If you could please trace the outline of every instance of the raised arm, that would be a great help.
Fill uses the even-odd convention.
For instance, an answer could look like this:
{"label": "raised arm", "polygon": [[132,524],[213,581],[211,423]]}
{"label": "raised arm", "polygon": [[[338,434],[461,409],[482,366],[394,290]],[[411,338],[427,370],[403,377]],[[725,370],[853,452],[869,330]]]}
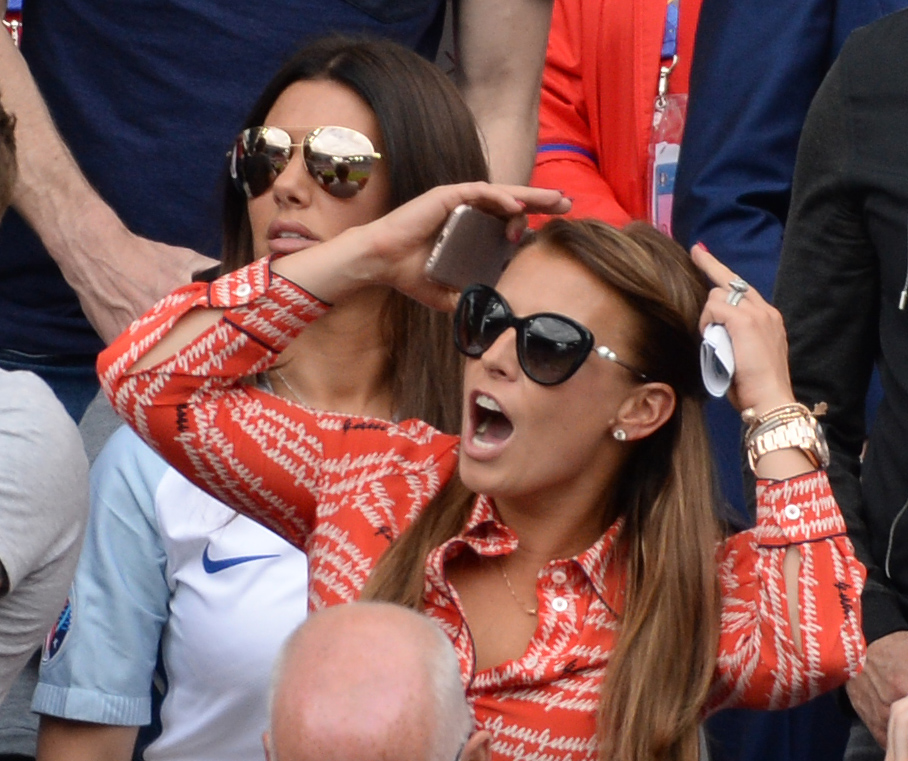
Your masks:
{"label": "raised arm", "polygon": [[[760,708],[788,708],[836,686],[859,673],[865,646],[860,628],[860,596],[865,574],[845,533],[845,525],[822,467],[826,458],[821,447],[809,447],[810,436],[800,441],[761,439],[770,443],[752,451],[757,486],[757,528],[731,537],[720,554],[720,582],[723,594],[722,631],[720,635],[717,684],[710,700],[711,707],[736,705]],[[696,246],[693,257],[714,283],[725,286],[713,290],[701,319],[701,327],[714,322],[725,325],[733,343],[736,368],[729,401],[753,423],[747,437],[786,431],[781,425],[788,419],[807,429],[812,419],[806,409],[797,409],[788,373],[787,344],[781,317],[753,288],[733,296],[737,275]]]}
{"label": "raised arm", "polygon": [[479,125],[488,147],[492,179],[498,182],[524,184],[529,181],[535,156],[538,125],[539,94],[552,9],[552,0],[498,0],[492,3],[481,0],[455,0],[456,15],[455,30],[458,54],[455,71],[455,78]]}
{"label": "raised arm", "polygon": [[[630,212],[621,206],[614,192],[597,165],[598,152],[590,121],[591,113],[598,109],[597,103],[586,103],[584,70],[590,68],[581,45],[590,32],[584,33],[583,3],[555,0],[542,83],[539,117],[539,148],[536,155],[532,181],[535,186],[563,188],[573,198],[572,214],[574,218],[595,217],[620,227],[631,220]],[[598,49],[592,48],[585,52],[596,56]]]}
{"label": "raised arm", "polygon": [[808,0],[794,4],[756,0],[702,0],[690,86],[690,100],[675,189],[672,230],[685,247],[702,240],[743,277],[765,294],[771,293],[791,191],[791,183],[799,135],[809,104],[831,61],[830,46],[835,5],[825,0]]}
{"label": "raised arm", "polygon": [[[108,348],[98,359],[102,385],[117,411],[177,469],[221,501],[261,522],[302,547],[315,519],[315,506],[325,491],[326,479],[348,477],[357,451],[367,455],[390,450],[402,453],[411,442],[406,433],[396,439],[395,426],[377,421],[373,424],[344,415],[314,412],[259,389],[248,380],[274,363],[293,337],[329,308],[327,301],[338,302],[361,288],[384,283],[440,307],[451,306],[451,291],[424,280],[424,264],[436,235],[450,210],[465,201],[505,214],[517,215],[512,232],[519,237],[523,210],[563,212],[569,205],[558,192],[475,183],[437,188],[365,227],[353,228],[324,243],[277,260],[262,260],[208,285],[188,286],[163,300]],[[430,429],[417,435],[438,442],[433,456],[448,458],[454,442]],[[431,463],[414,466],[415,477],[430,482],[438,477]],[[343,468],[322,468],[325,461],[337,462],[345,457]],[[431,494],[429,487],[407,493]]]}
{"label": "raised arm", "polygon": [[[830,409],[824,421],[832,456],[829,475],[857,555],[869,570],[863,597],[863,628],[869,644],[864,672],[846,685],[850,699],[863,721],[881,744],[885,744],[889,704],[908,693],[908,624],[894,577],[885,566],[888,548],[899,542],[892,519],[903,502],[903,449],[891,433],[902,429],[905,412],[900,400],[903,381],[899,376],[903,314],[898,308],[905,263],[904,206],[885,207],[873,198],[885,196],[890,177],[895,197],[903,197],[904,152],[892,154],[883,137],[903,121],[904,108],[881,108],[868,120],[859,104],[886,97],[890,82],[875,73],[882,70],[877,54],[884,58],[903,43],[904,25],[894,27],[898,40],[885,40],[885,26],[878,24],[853,36],[817,94],[806,121],[798,156],[792,204],[775,297],[789,327],[793,382],[806,402],[827,401]],[[872,432],[868,458],[861,460],[867,435],[865,404],[873,363],[880,362],[888,407]]]}
{"label": "raised arm", "polygon": [[0,76],[2,105],[17,118],[16,139],[19,172],[13,198],[14,205],[36,232],[79,297],[83,310],[103,339],[109,342],[156,301],[178,286],[188,282],[194,272],[213,265],[213,261],[189,250],[152,242],[131,233],[85,179],[56,129],[26,63],[5,30],[0,30]]}

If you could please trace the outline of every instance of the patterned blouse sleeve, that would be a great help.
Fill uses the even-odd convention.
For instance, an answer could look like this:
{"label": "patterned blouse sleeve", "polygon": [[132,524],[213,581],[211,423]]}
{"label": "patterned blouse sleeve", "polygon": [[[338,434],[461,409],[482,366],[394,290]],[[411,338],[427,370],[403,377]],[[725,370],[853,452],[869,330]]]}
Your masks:
{"label": "patterned blouse sleeve", "polygon": [[[381,460],[389,471],[416,471],[420,482],[438,476],[431,469],[435,456],[449,456],[456,440],[419,423],[397,425],[314,411],[261,390],[247,380],[268,368],[293,337],[327,310],[328,306],[290,281],[272,272],[267,259],[220,278],[212,284],[195,284],[176,291],[137,321],[99,357],[99,372],[104,389],[119,414],[172,465],[207,492],[303,548],[314,526],[319,501],[349,487],[342,476],[361,459]],[[220,320],[167,360],[144,371],[130,372],[130,367],[192,309],[223,309]],[[422,462],[406,456],[422,446]],[[423,503],[429,498],[421,493],[409,501]]]}
{"label": "patterned blouse sleeve", "polygon": [[[824,470],[783,481],[759,481],[757,487],[757,527],[730,537],[719,550],[719,571],[722,596],[721,627],[716,677],[707,707],[710,711],[732,706],[778,709],[797,705],[843,683],[861,671],[865,649],[860,623],[860,597],[866,571],[856,558]],[[789,547],[796,547],[801,557],[798,580],[801,650],[794,643],[789,617],[783,569],[783,559]]]}

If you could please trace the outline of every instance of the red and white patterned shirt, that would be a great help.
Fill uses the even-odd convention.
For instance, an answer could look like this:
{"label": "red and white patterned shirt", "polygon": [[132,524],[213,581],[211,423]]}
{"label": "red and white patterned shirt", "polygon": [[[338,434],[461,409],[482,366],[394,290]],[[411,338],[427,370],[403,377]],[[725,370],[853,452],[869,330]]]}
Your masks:
{"label": "red and white patterned shirt", "polygon": [[[330,307],[270,270],[267,259],[207,285],[195,284],[172,294],[129,328],[99,359],[102,384],[120,414],[171,463],[212,495],[268,526],[310,553],[310,607],[315,608],[356,600],[378,558],[441,489],[456,467],[458,440],[416,420],[399,423],[310,410],[267,393],[243,380],[266,369],[294,336]],[[723,602],[717,670],[706,712],[731,705],[779,709],[802,702],[859,673],[865,648],[859,622],[864,569],[857,561],[824,472],[816,472],[782,482],[759,482],[757,527],[731,537],[717,549]],[[456,592],[446,580],[445,563],[467,547],[484,557],[511,553],[518,538],[501,521],[490,498],[479,497],[463,532],[429,554],[425,570],[424,606],[452,639],[460,659],[462,676],[479,724],[492,732],[494,759],[572,760],[596,758],[595,719],[602,676],[619,631],[624,602],[624,567],[615,557],[621,522],[614,523],[595,544],[576,557],[552,561],[540,572],[537,584],[538,626],[523,657],[476,673],[473,642]],[[168,360],[146,371],[128,375],[129,367],[192,308],[225,308],[221,320]],[[782,563],[787,547],[800,546],[800,624],[804,650],[795,648],[788,617]]]}

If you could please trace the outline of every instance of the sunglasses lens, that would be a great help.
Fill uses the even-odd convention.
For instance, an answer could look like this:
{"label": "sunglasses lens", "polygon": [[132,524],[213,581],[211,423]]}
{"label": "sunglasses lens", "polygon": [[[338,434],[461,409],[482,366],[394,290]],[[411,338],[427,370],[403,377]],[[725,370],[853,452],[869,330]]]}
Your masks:
{"label": "sunglasses lens", "polygon": [[579,330],[577,326],[562,318],[545,315],[529,319],[525,325],[522,344],[518,348],[522,367],[531,379],[543,385],[554,385],[567,380],[581,365],[589,353],[592,340]]}
{"label": "sunglasses lens", "polygon": [[468,288],[462,295],[455,314],[455,345],[464,355],[475,358],[481,356],[507,328],[509,323],[509,313],[506,306],[492,289],[481,286]]}
{"label": "sunglasses lens", "polygon": [[313,131],[307,137],[304,144],[304,155],[308,171],[326,192],[337,198],[350,198],[364,187],[371,173],[376,154],[373,145],[365,135],[352,129],[341,127],[324,127]]}
{"label": "sunglasses lens", "polygon": [[289,161],[292,148],[292,140],[289,134],[277,128],[258,127],[245,130],[238,138],[231,159],[231,175],[240,190],[251,198],[257,197],[269,190],[277,176],[285,169]]}

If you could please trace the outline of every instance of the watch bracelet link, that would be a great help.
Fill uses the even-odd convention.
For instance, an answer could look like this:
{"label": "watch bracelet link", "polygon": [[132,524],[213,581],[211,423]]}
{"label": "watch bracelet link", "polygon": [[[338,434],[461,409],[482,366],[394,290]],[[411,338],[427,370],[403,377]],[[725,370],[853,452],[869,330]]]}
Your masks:
{"label": "watch bracelet link", "polygon": [[759,459],[766,454],[784,449],[800,449],[810,461],[814,468],[825,467],[828,463],[828,450],[823,433],[815,417],[807,407],[801,404],[794,403],[772,409],[759,418],[754,415],[752,410],[745,410],[741,417],[751,425],[745,435],[745,444],[750,468],[754,470]]}

